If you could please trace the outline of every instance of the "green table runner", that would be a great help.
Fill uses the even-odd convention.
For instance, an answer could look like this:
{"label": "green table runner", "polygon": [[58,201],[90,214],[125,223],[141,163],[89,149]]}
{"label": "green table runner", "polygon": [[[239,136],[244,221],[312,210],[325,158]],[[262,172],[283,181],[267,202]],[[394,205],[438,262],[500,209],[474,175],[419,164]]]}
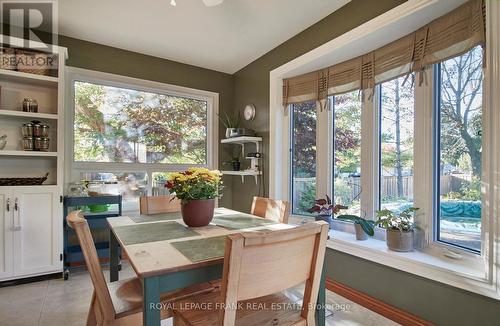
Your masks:
{"label": "green table runner", "polygon": [[194,236],[198,236],[198,233],[177,222],[162,222],[158,223],[152,223],[133,225],[115,227],[114,231],[118,238],[126,245],[175,239]]}
{"label": "green table runner", "polygon": [[224,256],[225,244],[225,240],[226,236],[217,236],[219,237],[214,237],[198,239],[175,242],[171,244],[187,258],[194,263],[206,260],[222,257]]}
{"label": "green table runner", "polygon": [[182,216],[180,212],[172,212],[170,213],[164,213],[148,215],[129,215],[130,218],[136,223],[154,222],[159,221],[166,221],[171,220],[182,219]]}
{"label": "green table runner", "polygon": [[246,214],[232,214],[230,215],[226,215],[215,217],[213,221],[214,224],[228,229],[235,230],[256,227],[263,226],[271,224],[276,224],[276,221],[268,220],[250,215]]}

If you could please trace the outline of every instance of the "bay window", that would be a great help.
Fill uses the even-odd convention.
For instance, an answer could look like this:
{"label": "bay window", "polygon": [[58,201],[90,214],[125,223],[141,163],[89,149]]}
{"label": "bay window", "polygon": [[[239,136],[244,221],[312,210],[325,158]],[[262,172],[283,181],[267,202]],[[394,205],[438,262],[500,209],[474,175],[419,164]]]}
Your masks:
{"label": "bay window", "polygon": [[[482,52],[479,46],[462,55],[454,57],[435,65],[435,70],[427,70],[426,82],[419,81],[416,72],[383,82],[376,86],[374,95],[362,94],[357,90],[329,96],[330,105],[323,110],[313,101],[290,105],[291,178],[290,182],[292,209],[292,215],[310,215],[306,211],[323,192],[320,180],[329,178],[333,203],[349,206],[343,213],[360,215],[368,219],[375,219],[376,210],[387,209],[398,211],[417,205],[421,208],[416,220],[426,239],[421,248],[437,243],[478,253],[481,251],[482,199],[481,187],[483,134],[482,97]],[[419,197],[415,198],[414,187],[432,178],[434,191],[419,191]],[[419,141],[419,149],[415,148],[415,135],[423,136],[423,130],[429,131],[424,136],[429,139],[430,146],[422,147],[423,141]],[[374,182],[361,182],[367,169],[373,168]],[[327,146],[331,146],[331,156],[324,155],[328,150],[318,137],[331,135]],[[425,118],[425,103],[433,103],[434,113]],[[362,149],[372,154],[374,162],[363,161]],[[434,168],[426,168],[426,157],[432,157]],[[362,200],[373,197],[373,206],[363,204]],[[319,164],[318,157],[325,157],[329,164]],[[416,166],[420,168],[419,180],[414,179]],[[433,121],[434,128],[427,128],[429,119]],[[420,119],[416,118],[416,110],[420,110]],[[369,196],[362,196],[362,192],[369,192]],[[373,144],[378,144],[375,149],[370,148]],[[326,124],[321,119],[330,120]],[[373,123],[366,124],[367,119]]]}
{"label": "bay window", "polygon": [[[367,219],[376,220],[376,211],[386,208],[397,212],[411,205],[420,208],[415,215],[415,251],[407,253],[396,253],[387,249],[384,230],[377,228],[374,237],[364,241],[355,241],[353,226],[347,222],[335,221],[328,245],[332,249],[494,298],[500,298],[499,267],[500,256],[498,219],[499,201],[498,191],[500,114],[498,109],[499,97],[499,39],[495,35],[500,17],[500,5],[490,1],[470,0],[457,7],[452,6],[424,26],[414,23],[413,32],[383,44],[379,36],[387,32],[387,26],[367,25],[362,36],[358,30],[349,33],[271,71],[270,186],[270,196],[291,199],[289,170],[281,171],[282,161],[292,161],[289,115],[282,115],[283,109],[305,100],[316,103],[316,176],[316,198],[330,193],[335,203],[347,205],[351,211],[341,213],[356,213]],[[404,18],[392,16],[394,28],[405,24],[412,25]],[[368,52],[360,49],[364,43],[377,45]],[[435,4],[422,3],[421,7],[430,10]],[[336,58],[330,66],[324,67],[329,58]],[[406,13],[414,13],[414,8],[409,4]],[[345,54],[354,51],[353,57]]]}

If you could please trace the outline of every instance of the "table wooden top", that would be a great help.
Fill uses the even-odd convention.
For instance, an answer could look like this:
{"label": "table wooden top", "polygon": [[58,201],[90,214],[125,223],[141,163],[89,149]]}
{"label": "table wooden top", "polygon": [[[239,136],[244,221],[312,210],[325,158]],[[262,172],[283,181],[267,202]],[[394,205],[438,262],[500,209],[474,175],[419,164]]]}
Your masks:
{"label": "table wooden top", "polygon": [[[185,256],[171,244],[176,242],[222,236],[235,233],[264,230],[269,231],[290,228],[294,226],[277,222],[250,228],[232,230],[212,223],[205,227],[189,228],[190,230],[195,231],[198,235],[167,240],[132,244],[127,245],[120,237],[116,229],[123,226],[128,226],[161,223],[172,223],[172,221],[185,225],[181,219],[172,219],[161,221],[154,221],[139,223],[127,216],[119,216],[121,217],[108,218],[107,220],[123,251],[125,251],[132,266],[137,275],[141,278],[165,274],[178,271],[186,270],[208,265],[222,263],[223,259],[223,254],[219,257],[198,262],[193,262]],[[229,216],[243,213],[224,208],[216,208],[215,213],[215,217]]]}

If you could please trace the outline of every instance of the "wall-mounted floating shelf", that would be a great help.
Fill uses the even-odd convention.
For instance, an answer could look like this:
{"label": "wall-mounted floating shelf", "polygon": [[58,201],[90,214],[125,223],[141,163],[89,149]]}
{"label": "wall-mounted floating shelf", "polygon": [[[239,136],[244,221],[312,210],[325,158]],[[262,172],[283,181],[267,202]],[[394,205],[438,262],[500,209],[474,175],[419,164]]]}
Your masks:
{"label": "wall-mounted floating shelf", "polygon": [[241,145],[242,147],[242,157],[245,157],[245,144],[255,144],[256,148],[256,152],[260,152],[260,142],[262,142],[262,138],[260,137],[240,136],[242,137],[238,137],[223,139],[221,141],[222,144],[234,144]]}
{"label": "wall-mounted floating shelf", "polygon": [[262,173],[261,171],[245,170],[243,171],[222,171],[220,172],[224,175],[237,175],[241,176],[242,181],[244,184],[244,176],[254,176],[256,184],[258,181],[258,177],[263,174]]}
{"label": "wall-mounted floating shelf", "polygon": [[250,144],[254,144],[256,152],[260,153],[262,138],[260,137],[242,136],[238,137],[223,139],[221,141],[222,144],[235,144],[241,146],[241,157],[251,160],[251,164],[250,169],[245,170],[241,171],[220,171],[226,175],[237,175],[241,176],[242,183],[244,183],[245,176],[253,176],[257,185],[258,183],[258,178],[262,175],[262,171],[258,171],[259,167],[259,163],[258,165],[259,158],[251,157],[246,156],[245,149],[245,145]]}

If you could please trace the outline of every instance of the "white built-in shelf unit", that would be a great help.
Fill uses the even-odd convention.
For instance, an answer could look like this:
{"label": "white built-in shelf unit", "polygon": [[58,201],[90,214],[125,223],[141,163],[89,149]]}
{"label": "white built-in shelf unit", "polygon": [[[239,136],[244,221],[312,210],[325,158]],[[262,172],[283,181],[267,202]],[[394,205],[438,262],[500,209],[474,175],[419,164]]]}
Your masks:
{"label": "white built-in shelf unit", "polygon": [[[50,185],[62,187],[63,181],[64,131],[63,119],[64,109],[64,71],[67,52],[65,48],[54,46],[53,53],[58,56],[58,69],[52,70],[50,76],[36,74],[14,70],[0,69],[0,136],[7,135],[7,143],[4,149],[0,151],[0,178],[23,177],[43,177],[48,171],[49,175],[43,185]],[[34,151],[24,151],[22,147],[22,140],[21,125],[33,121],[37,121],[50,127],[49,132],[50,145],[48,152]],[[35,99],[38,103],[38,112],[24,112],[22,108],[24,98]]]}

